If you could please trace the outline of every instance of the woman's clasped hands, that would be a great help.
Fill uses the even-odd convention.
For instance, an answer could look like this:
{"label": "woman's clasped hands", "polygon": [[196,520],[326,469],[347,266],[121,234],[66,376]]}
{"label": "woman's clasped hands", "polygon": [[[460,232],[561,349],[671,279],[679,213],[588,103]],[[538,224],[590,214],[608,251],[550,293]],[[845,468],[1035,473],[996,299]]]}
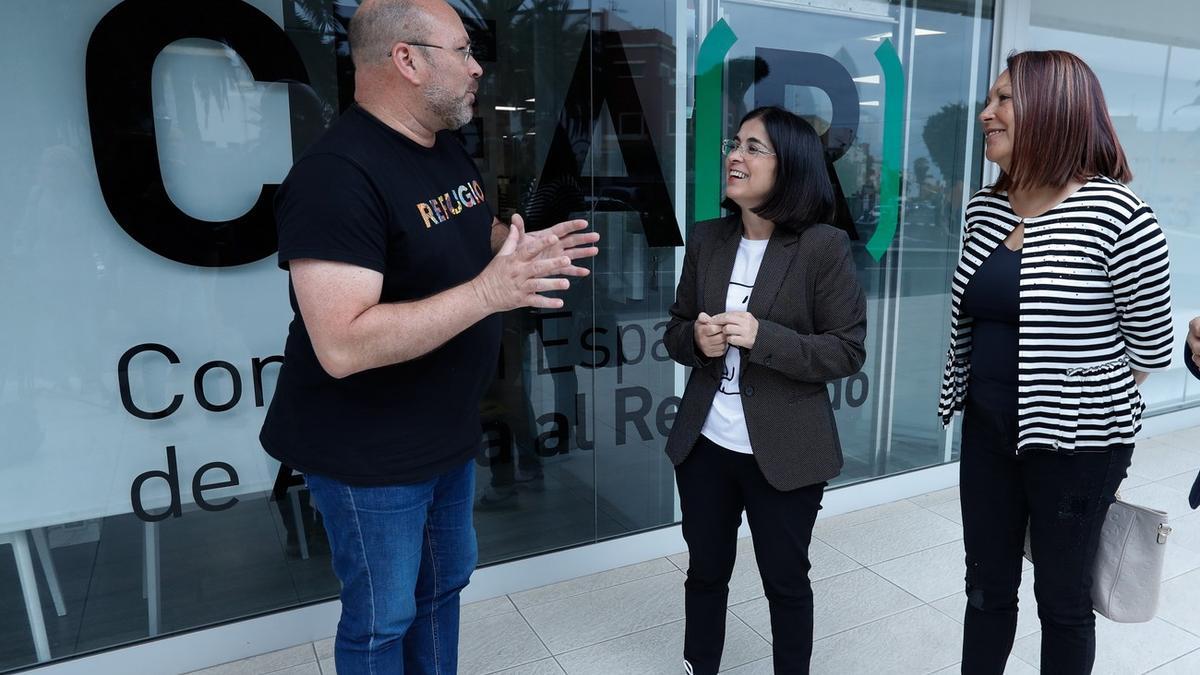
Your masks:
{"label": "woman's clasped hands", "polygon": [[706,357],[713,358],[722,356],[729,345],[749,349],[753,348],[758,330],[758,321],[751,313],[742,311],[732,311],[710,316],[702,311],[697,318],[694,327],[696,343],[700,352]]}

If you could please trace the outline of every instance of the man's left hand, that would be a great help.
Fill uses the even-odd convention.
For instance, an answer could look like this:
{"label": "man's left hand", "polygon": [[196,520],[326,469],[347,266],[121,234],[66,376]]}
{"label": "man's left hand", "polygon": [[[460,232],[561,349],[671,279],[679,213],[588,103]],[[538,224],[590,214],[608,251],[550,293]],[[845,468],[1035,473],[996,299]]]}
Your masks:
{"label": "man's left hand", "polygon": [[[526,231],[525,237],[538,237],[548,235],[555,235],[559,241],[559,251],[553,255],[565,255],[573,261],[598,255],[599,249],[594,245],[601,239],[598,232],[580,232],[588,227],[588,221],[580,219],[560,222],[549,228],[533,232]],[[573,264],[554,273],[556,274],[579,277],[587,276],[591,270]],[[513,214],[513,222],[524,225],[522,217],[518,214]]]}
{"label": "man's left hand", "polygon": [[735,311],[721,313],[712,317],[711,322],[715,324],[723,326],[726,337],[729,344],[751,350],[754,346],[759,323],[756,318],[748,312]]}
{"label": "man's left hand", "polygon": [[[555,245],[545,247],[540,258],[551,258],[566,255],[573,263],[556,270],[549,276],[563,276],[584,277],[591,272],[586,268],[572,264],[577,260],[596,256],[600,251],[594,244],[599,241],[600,235],[596,232],[580,232],[589,226],[586,220],[579,219],[562,222],[552,227],[534,232],[524,232],[522,239],[518,244],[519,250],[525,242],[532,243],[533,239],[552,235],[558,239]],[[512,223],[524,228],[523,218],[518,214],[513,214]],[[494,224],[493,228],[501,227],[506,234],[508,228],[497,220]]]}

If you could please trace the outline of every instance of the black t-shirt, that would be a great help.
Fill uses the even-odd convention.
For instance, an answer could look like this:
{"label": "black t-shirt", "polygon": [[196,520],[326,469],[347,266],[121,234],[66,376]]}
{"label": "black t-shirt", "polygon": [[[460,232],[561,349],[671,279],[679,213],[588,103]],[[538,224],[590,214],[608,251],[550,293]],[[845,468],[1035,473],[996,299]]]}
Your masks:
{"label": "black t-shirt", "polygon": [[[279,190],[275,201],[280,267],[287,269],[290,260],[308,258],[349,263],[384,274],[380,303],[418,300],[477,277],[491,259],[490,236],[493,213],[485,199],[477,167],[458,141],[447,132],[438,133],[434,147],[425,149],[354,105],[297,161]],[[270,455],[300,471],[328,476],[351,484],[376,485],[420,482],[462,464],[476,452],[481,440],[479,405],[498,360],[501,320],[495,315],[481,321],[427,355],[411,361],[364,371],[339,380],[328,375],[318,362],[292,289],[288,288],[295,316],[290,325],[283,364],[259,440]]]}
{"label": "black t-shirt", "polygon": [[1020,270],[1022,255],[1001,244],[987,258],[972,277],[963,293],[962,304],[963,314],[974,318],[972,330],[972,355],[969,392],[976,401],[988,407],[1008,411],[1015,411],[1017,401],[1019,364]]}

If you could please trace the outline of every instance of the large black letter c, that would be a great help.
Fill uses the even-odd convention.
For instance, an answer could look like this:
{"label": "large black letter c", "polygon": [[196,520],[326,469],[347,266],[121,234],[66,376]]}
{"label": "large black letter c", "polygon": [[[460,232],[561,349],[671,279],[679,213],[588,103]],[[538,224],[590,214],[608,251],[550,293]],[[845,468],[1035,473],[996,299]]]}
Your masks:
{"label": "large black letter c", "polygon": [[236,266],[260,260],[277,250],[277,240],[271,205],[277,185],[264,185],[252,210],[233,220],[221,222],[202,221],[185,214],[169,199],[159,166],[151,86],[152,69],[157,55],[168,45],[183,38],[205,38],[226,44],[240,55],[258,82],[310,82],[298,51],[280,27],[265,14],[239,0],[205,0],[201,2],[163,2],[159,0],[124,0],[102,18],[93,32],[87,48],[86,91],[94,155],[102,194],[116,222],[134,239],[152,251],[177,262],[206,267]]}

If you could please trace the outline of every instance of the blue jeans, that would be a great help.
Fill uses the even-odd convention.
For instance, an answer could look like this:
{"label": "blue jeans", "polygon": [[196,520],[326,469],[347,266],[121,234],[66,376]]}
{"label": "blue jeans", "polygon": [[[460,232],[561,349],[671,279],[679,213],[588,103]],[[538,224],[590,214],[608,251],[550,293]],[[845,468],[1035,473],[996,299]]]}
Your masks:
{"label": "blue jeans", "polygon": [[374,487],[352,486],[320,475],[307,475],[306,481],[323,519],[333,555],[333,568],[341,583],[342,611],[335,641],[335,664],[340,675],[427,675],[451,675],[457,672],[460,591],[466,586],[477,561],[477,544],[472,519],[475,471],[470,460],[462,466],[422,483]]}

